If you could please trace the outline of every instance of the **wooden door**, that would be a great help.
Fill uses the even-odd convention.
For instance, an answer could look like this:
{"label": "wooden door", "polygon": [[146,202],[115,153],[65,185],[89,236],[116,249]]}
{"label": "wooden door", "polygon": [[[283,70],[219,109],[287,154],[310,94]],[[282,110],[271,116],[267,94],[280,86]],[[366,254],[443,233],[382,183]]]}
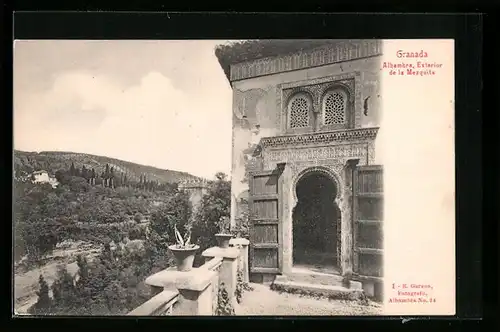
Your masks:
{"label": "wooden door", "polygon": [[353,235],[354,253],[353,270],[354,274],[361,278],[378,279],[383,277],[383,169],[381,165],[356,166],[353,178],[353,185],[354,203],[353,210],[354,216]]}
{"label": "wooden door", "polygon": [[249,254],[250,266],[250,272],[255,273],[280,273],[282,268],[280,263],[282,260],[281,236],[280,209],[280,173],[276,171],[261,171],[250,174],[249,216],[250,218],[249,232],[250,236]]}

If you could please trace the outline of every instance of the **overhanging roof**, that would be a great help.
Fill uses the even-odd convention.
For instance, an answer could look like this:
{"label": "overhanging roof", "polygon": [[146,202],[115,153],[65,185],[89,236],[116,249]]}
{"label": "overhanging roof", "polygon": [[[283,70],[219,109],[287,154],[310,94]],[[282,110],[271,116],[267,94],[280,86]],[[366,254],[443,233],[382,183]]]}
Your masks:
{"label": "overhanging roof", "polygon": [[281,55],[286,55],[295,53],[303,50],[316,48],[331,44],[335,44],[346,40],[330,39],[296,40],[271,39],[273,40],[249,40],[218,45],[215,49],[215,54],[228,80],[230,81],[230,69],[231,65],[253,60]]}

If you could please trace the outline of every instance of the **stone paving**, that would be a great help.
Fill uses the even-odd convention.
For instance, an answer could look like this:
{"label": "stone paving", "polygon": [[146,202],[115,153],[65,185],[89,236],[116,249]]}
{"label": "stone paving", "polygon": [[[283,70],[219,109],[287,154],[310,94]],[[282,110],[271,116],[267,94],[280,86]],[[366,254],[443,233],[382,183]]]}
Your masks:
{"label": "stone paving", "polygon": [[308,315],[315,316],[328,316],[371,315],[381,315],[382,306],[371,301],[368,305],[361,304],[360,302],[350,301],[321,299],[285,293],[279,293],[270,289],[268,285],[256,284],[251,284],[254,290],[243,293],[242,303],[236,309],[236,315],[242,315],[246,316],[261,315],[296,316]]}

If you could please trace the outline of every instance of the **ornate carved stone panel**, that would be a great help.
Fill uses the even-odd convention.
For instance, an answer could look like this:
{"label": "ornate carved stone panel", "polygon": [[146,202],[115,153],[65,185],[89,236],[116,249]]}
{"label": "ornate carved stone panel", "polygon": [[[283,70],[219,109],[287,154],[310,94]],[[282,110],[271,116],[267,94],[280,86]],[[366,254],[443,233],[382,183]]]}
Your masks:
{"label": "ornate carved stone panel", "polygon": [[321,83],[304,85],[296,87],[283,89],[282,93],[283,95],[284,106],[286,107],[288,99],[292,96],[299,92],[308,92],[312,97],[313,107],[313,111],[317,113],[321,112],[321,98],[327,89],[331,88],[333,86],[338,86],[342,87],[346,89],[350,98],[350,101],[354,101],[355,82],[353,78],[349,79],[333,81],[328,81]]}
{"label": "ornate carved stone panel", "polygon": [[365,165],[373,162],[374,156],[374,142],[379,128],[361,128],[357,129],[297,135],[279,136],[262,138],[259,144],[261,150],[260,157],[263,163],[263,169],[272,170],[284,163],[285,167],[282,178],[282,206],[283,228],[283,269],[284,273],[290,272],[292,267],[293,230],[292,222],[293,210],[297,203],[296,188],[297,183],[302,176],[310,172],[320,172],[327,175],[335,184],[337,188],[335,201],[341,212],[341,224],[337,252],[337,260],[342,273],[346,273],[352,269],[352,227],[351,223],[352,197],[351,167],[349,161],[354,159],[359,161],[359,165]]}
{"label": "ornate carved stone panel", "polygon": [[344,143],[370,142],[374,141],[378,132],[379,128],[375,127],[376,128],[362,128],[347,130],[343,130],[328,132],[316,133],[297,135],[278,136],[270,137],[265,137],[261,139],[259,145],[263,148],[291,148],[307,146],[314,146]]}
{"label": "ornate carved stone panel", "polygon": [[332,160],[336,163],[344,163],[349,159],[360,158],[365,164],[367,163],[368,149],[368,143],[361,143],[359,144],[348,144],[317,147],[300,148],[281,150],[265,150],[263,154],[264,165],[264,169],[274,169],[278,163],[282,163],[284,162],[292,164],[300,162],[305,162],[313,166],[319,166],[323,163],[331,164]]}
{"label": "ornate carved stone panel", "polygon": [[[296,188],[297,183],[305,174],[313,172],[317,172],[322,173],[328,176],[335,184],[337,189],[336,200],[340,200],[343,194],[340,189],[344,187],[343,172],[345,165],[341,162],[320,163],[302,162],[291,163],[290,165],[292,172],[293,181],[292,184],[292,188]],[[293,190],[292,194],[295,202],[297,199],[296,192],[297,191]]]}
{"label": "ornate carved stone panel", "polygon": [[349,126],[352,128],[356,128],[360,126],[362,113],[361,73],[357,72],[353,72],[344,74],[329,76],[308,80],[294,82],[281,84],[277,86],[276,94],[277,100],[277,108],[276,126],[282,134],[287,133],[287,102],[291,95],[301,91],[309,93],[313,98],[313,110],[320,113],[321,107],[321,103],[322,97],[327,90],[336,85],[345,88],[350,98],[349,102],[350,106],[351,118]]}

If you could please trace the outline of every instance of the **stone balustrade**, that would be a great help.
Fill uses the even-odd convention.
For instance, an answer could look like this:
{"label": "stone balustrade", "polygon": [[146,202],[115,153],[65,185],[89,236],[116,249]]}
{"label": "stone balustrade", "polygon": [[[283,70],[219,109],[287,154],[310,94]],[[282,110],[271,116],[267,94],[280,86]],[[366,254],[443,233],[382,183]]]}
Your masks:
{"label": "stone balustrade", "polygon": [[185,272],[177,271],[176,267],[171,267],[152,275],[146,279],[145,283],[151,287],[153,297],[149,300],[128,314],[134,316],[147,316],[170,315],[182,316],[203,315],[215,315],[218,303],[218,297],[219,287],[224,286],[229,296],[229,300],[233,307],[237,306],[236,296],[237,278],[238,271],[243,271],[243,281],[248,281],[248,247],[249,241],[245,239],[232,239],[229,248],[212,247],[204,251],[202,255],[205,259],[205,263],[201,266]]}
{"label": "stone balustrade", "polygon": [[247,283],[249,282],[249,266],[248,262],[249,262],[248,258],[249,252],[248,247],[249,249],[249,240],[244,238],[235,238],[230,240],[230,246],[238,248],[240,252],[238,263],[239,267],[238,268],[242,271],[243,275],[243,281]]}
{"label": "stone balustrade", "polygon": [[174,305],[178,302],[179,292],[174,290],[164,290],[140,306],[127,314],[133,316],[158,316],[171,315],[173,310]]}

